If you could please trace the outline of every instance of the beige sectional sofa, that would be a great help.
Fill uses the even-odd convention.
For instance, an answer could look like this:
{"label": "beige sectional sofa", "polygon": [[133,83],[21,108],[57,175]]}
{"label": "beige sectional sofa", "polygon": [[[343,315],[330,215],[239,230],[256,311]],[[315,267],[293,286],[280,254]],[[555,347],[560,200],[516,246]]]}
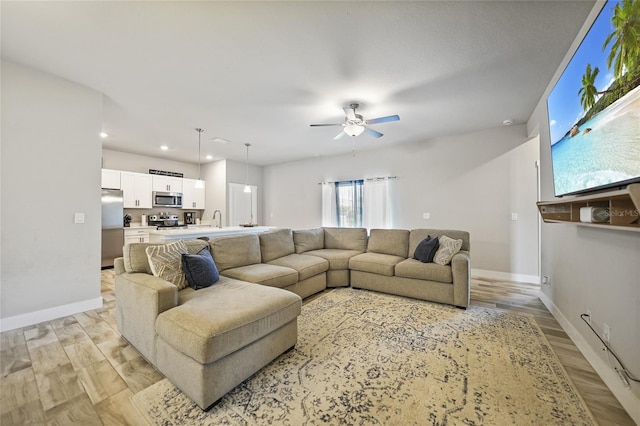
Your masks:
{"label": "beige sectional sofa", "polygon": [[[464,308],[468,307],[470,274],[469,233],[462,231],[425,229],[403,230],[371,230],[369,237],[365,228],[335,228],[326,227],[305,230],[277,229],[265,233],[217,237],[208,242],[197,240],[185,242],[189,253],[196,253],[208,247],[221,278],[212,286],[197,290],[188,287],[180,290],[172,283],[153,275],[146,253],[147,247],[159,244],[139,243],[124,246],[124,257],[115,260],[115,282],[117,321],[120,332],[150,362],[202,408],[208,407],[230,390],[297,343],[297,317],[301,311],[301,299],[330,287],[349,286],[455,305]],[[462,247],[447,266],[421,262],[412,258],[417,246],[428,235],[439,238],[443,235],[462,240]]]}

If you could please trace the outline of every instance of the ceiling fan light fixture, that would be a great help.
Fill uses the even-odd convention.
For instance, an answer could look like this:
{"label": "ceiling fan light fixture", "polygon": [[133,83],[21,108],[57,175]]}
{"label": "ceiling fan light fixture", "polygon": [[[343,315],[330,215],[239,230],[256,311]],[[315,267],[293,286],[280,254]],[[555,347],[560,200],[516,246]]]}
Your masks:
{"label": "ceiling fan light fixture", "polygon": [[352,137],[355,137],[361,134],[365,129],[365,127],[360,125],[355,124],[352,124],[348,125],[344,128],[344,132],[348,135]]}

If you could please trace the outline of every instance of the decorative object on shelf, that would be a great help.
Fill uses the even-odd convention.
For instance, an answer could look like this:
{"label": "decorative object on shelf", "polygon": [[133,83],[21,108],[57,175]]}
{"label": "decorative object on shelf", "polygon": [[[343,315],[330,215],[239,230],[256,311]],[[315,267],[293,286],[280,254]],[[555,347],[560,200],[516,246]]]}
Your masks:
{"label": "decorative object on shelf", "polygon": [[310,127],[329,126],[342,126],[343,130],[332,139],[336,140],[339,139],[346,134],[352,137],[356,137],[365,132],[374,137],[379,138],[383,136],[383,134],[367,127],[368,125],[394,121],[398,121],[400,119],[398,115],[394,115],[365,120],[362,115],[356,113],[356,109],[360,106],[358,103],[351,103],[348,107],[344,107],[343,109],[345,113],[345,123],[323,124],[311,124]]}
{"label": "decorative object on shelf", "polygon": [[195,129],[198,133],[198,179],[195,183],[194,187],[197,188],[204,188],[204,183],[201,179],[201,133],[205,130],[201,128],[197,128]]}
{"label": "decorative object on shelf", "polygon": [[182,178],[184,177],[183,173],[176,172],[164,171],[153,169],[149,169],[149,174],[153,175],[157,175],[175,177]]}
{"label": "decorative object on shelf", "polygon": [[580,207],[580,221],[587,223],[603,223],[609,221],[609,213],[608,209],[599,207]]}

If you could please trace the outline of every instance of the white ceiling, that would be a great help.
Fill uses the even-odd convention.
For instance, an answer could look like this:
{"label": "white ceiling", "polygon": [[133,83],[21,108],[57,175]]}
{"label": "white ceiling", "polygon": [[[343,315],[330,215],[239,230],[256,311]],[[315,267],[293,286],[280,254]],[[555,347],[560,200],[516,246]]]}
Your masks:
{"label": "white ceiling", "polygon": [[[203,127],[202,156],[209,153],[218,158],[245,160],[245,143],[251,143],[251,164],[264,165],[410,142],[500,126],[505,118],[523,124],[532,112],[595,2],[581,1],[265,2],[157,2],[153,1],[123,2],[1,2],[2,58],[49,72],[104,93],[104,131],[110,135],[103,143],[104,148],[197,163],[197,127]],[[343,106],[358,100],[365,118],[399,114],[401,121],[371,126],[385,135],[378,140],[367,135],[333,141],[340,127],[310,128],[310,123],[338,123],[344,120]],[[216,136],[232,141],[224,146],[210,140]],[[158,149],[163,143],[172,148],[165,153]]]}

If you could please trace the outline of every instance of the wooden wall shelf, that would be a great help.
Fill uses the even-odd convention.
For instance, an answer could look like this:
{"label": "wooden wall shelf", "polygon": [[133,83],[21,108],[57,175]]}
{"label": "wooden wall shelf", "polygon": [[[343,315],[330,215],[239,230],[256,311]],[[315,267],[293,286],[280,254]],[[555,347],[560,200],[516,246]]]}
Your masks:
{"label": "wooden wall shelf", "polygon": [[[537,203],[540,214],[545,223],[572,223],[577,225],[584,226],[640,232],[640,183],[629,184],[625,189],[609,192],[577,197],[569,199],[562,199],[551,201],[541,201]],[[580,211],[581,207],[598,207],[606,209],[609,213],[609,222],[592,223],[580,221]]]}

